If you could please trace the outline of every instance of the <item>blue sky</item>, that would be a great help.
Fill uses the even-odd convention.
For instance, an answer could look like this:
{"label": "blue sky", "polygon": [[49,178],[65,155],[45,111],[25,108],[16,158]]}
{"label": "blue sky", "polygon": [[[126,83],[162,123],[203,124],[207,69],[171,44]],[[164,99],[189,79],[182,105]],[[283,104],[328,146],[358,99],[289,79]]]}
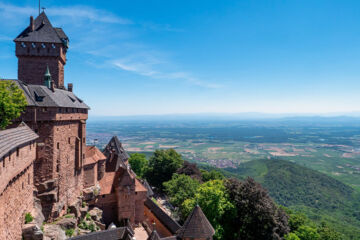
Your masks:
{"label": "blue sky", "polygon": [[[65,0],[43,0],[42,4],[53,25],[64,29],[70,39],[67,64],[65,68],[65,81],[74,83],[74,92],[90,105],[92,115],[132,115],[186,113],[229,113],[252,112],[279,113],[309,113],[360,112],[360,1],[302,0],[249,0],[233,1],[219,0],[145,1],[129,0],[125,1]],[[17,61],[12,40],[28,25],[30,15],[37,16],[37,0],[0,0],[0,76],[6,78],[17,78]]]}

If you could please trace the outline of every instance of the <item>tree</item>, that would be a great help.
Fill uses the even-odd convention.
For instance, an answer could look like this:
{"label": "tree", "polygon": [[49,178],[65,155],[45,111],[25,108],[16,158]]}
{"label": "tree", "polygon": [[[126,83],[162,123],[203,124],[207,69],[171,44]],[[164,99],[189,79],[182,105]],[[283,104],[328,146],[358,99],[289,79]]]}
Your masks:
{"label": "tree", "polygon": [[288,234],[283,238],[286,240],[302,240],[294,233],[290,233]]}
{"label": "tree", "polygon": [[12,123],[11,121],[19,117],[24,110],[27,105],[26,99],[23,93],[13,81],[0,80],[0,129],[5,129],[8,125]]}
{"label": "tree", "polygon": [[246,239],[250,240],[273,239],[281,239],[289,232],[288,221],[288,217],[283,210],[277,207],[264,188],[260,184],[255,182],[252,178],[247,178],[243,183],[236,179],[230,179],[224,183],[225,185],[231,201],[236,207],[236,215],[232,222],[236,222],[237,224],[233,224],[233,232],[234,234],[233,239]]}
{"label": "tree", "polygon": [[172,178],[173,173],[183,165],[183,160],[180,154],[179,154],[173,149],[168,149],[166,150],[156,150],[153,155],[149,160],[149,167],[145,174],[148,181],[154,186],[160,189],[163,189],[162,183],[168,181]]}
{"label": "tree", "polygon": [[174,206],[178,207],[187,199],[195,198],[194,197],[196,192],[200,185],[199,181],[195,180],[188,176],[183,174],[180,174],[174,173],[171,180],[163,183],[164,187],[164,190],[169,197],[170,197],[170,201]]}
{"label": "tree", "polygon": [[134,153],[130,155],[129,162],[133,170],[139,177],[143,177],[146,170],[148,166],[148,161],[145,154],[138,153]]}
{"label": "tree", "polygon": [[220,172],[215,170],[211,170],[210,172],[205,170],[201,170],[202,174],[202,181],[206,182],[207,181],[219,179],[219,180],[224,179],[224,175]]}
{"label": "tree", "polygon": [[207,218],[214,228],[216,232],[214,238],[217,239],[226,239],[223,237],[224,233],[224,225],[222,224],[224,216],[229,216],[233,215],[235,211],[234,206],[230,201],[223,182],[222,180],[213,180],[202,184],[199,188],[194,198],[188,199],[183,202],[181,209],[181,214],[183,221],[187,217],[195,206],[197,203],[200,206]]}
{"label": "tree", "polygon": [[198,168],[196,164],[197,163],[191,163],[187,161],[184,161],[184,163],[182,167],[177,170],[177,173],[180,174],[184,174],[200,181],[201,181],[202,177],[202,173],[201,172]]}
{"label": "tree", "polygon": [[319,240],[320,238],[320,236],[315,227],[313,227],[306,225],[301,225],[298,230],[295,232],[298,237],[302,240]]}

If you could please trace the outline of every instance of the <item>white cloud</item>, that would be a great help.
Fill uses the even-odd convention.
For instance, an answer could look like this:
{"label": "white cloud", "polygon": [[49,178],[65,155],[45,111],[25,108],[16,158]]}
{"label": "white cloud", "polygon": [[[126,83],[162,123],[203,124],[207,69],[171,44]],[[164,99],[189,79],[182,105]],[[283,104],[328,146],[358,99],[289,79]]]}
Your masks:
{"label": "white cloud", "polygon": [[176,80],[186,81],[189,84],[212,89],[222,88],[223,86],[219,84],[215,84],[206,82],[201,80],[194,77],[190,74],[186,72],[172,71],[161,71],[157,69],[161,68],[160,63],[166,64],[164,62],[160,61],[155,58],[146,58],[140,59],[132,57],[117,59],[110,62],[115,67],[125,71],[127,71],[144,76],[150,77],[155,79]]}
{"label": "white cloud", "polygon": [[[53,7],[44,10],[50,15],[61,17],[66,17],[70,19],[83,19],[105,23],[124,24],[132,24],[132,21],[124,18],[119,17],[107,11],[95,9],[87,6],[72,6],[70,7]],[[3,16],[8,17],[12,17],[20,15],[24,15],[28,16],[32,14],[38,14],[38,9],[32,7],[24,6],[17,6],[9,4],[0,3],[0,9]]]}

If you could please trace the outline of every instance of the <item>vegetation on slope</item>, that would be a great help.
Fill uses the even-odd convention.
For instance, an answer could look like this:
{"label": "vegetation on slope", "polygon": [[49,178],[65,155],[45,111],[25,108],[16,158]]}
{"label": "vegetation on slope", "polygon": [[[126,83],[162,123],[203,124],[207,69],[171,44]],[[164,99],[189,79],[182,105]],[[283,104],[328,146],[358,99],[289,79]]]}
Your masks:
{"label": "vegetation on slope", "polygon": [[354,189],[324,174],[287,161],[276,159],[271,159],[267,160],[255,160],[244,164],[237,169],[226,169],[242,178],[249,176],[253,177],[258,181],[269,191],[271,197],[279,204],[302,211],[317,223],[326,222],[338,230],[346,235],[346,239],[359,239],[360,231],[359,205],[357,199],[358,194]]}

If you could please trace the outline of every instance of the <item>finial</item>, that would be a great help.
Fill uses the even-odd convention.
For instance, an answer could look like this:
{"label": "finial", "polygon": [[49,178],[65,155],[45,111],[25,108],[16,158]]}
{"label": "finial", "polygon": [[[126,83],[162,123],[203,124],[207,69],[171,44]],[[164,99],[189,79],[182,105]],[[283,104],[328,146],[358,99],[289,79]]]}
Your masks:
{"label": "finial", "polygon": [[50,89],[51,89],[51,81],[52,83],[51,79],[51,76],[50,71],[48,66],[47,64],[46,70],[44,76],[44,85]]}
{"label": "finial", "polygon": [[45,13],[45,9],[47,8],[43,7],[41,8],[43,13],[44,11]]}

